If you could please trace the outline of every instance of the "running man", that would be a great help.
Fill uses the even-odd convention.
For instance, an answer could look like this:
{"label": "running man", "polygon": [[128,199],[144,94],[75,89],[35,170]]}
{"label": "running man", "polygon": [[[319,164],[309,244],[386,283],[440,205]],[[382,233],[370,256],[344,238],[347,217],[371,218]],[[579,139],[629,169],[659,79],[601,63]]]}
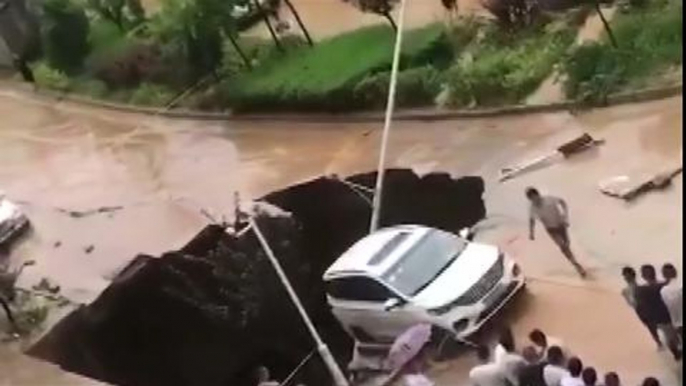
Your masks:
{"label": "running man", "polygon": [[571,250],[568,232],[569,223],[568,216],[569,212],[566,202],[560,198],[552,196],[543,196],[533,187],[526,188],[526,196],[530,202],[529,219],[530,239],[535,240],[535,220],[538,219],[543,225],[552,239],[562,252],[575,268],[582,278],[586,278],[586,271],[577,261]]}

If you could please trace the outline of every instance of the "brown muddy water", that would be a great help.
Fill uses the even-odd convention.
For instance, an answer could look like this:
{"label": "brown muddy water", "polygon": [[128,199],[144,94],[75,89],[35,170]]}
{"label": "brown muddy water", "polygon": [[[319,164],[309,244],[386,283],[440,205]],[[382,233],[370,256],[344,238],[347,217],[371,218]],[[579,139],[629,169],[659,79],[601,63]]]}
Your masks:
{"label": "brown muddy water", "polygon": [[[618,295],[618,270],[625,264],[672,262],[682,269],[682,178],[677,176],[672,187],[662,192],[650,193],[629,204],[600,194],[597,182],[611,176],[651,171],[681,160],[682,123],[681,96],[645,104],[620,106],[573,115],[566,112],[486,119],[396,123],[391,136],[388,166],[412,168],[419,173],[445,171],[455,175],[479,175],[485,179],[488,217],[479,238],[497,244],[519,261],[530,278],[530,296],[516,307],[509,319],[519,335],[535,325],[567,341],[573,350],[602,370],[617,370],[629,385],[652,373],[675,385],[679,370],[654,350],[649,338]],[[109,283],[114,274],[139,252],[155,255],[182,246],[207,223],[203,209],[218,217],[231,215],[235,190],[246,200],[327,173],[346,175],[375,169],[381,123],[207,122],[162,119],[78,107],[67,103],[43,101],[5,87],[0,92],[0,187],[24,207],[34,225],[34,232],[11,253],[12,262],[30,258],[39,262],[21,277],[20,285],[27,288],[46,275],[61,285],[63,294],[76,302],[90,303]],[[528,184],[566,198],[572,208],[572,244],[583,263],[591,268],[592,280],[582,282],[543,235],[535,243],[526,239],[526,208],[522,192]],[[606,140],[605,146],[502,184],[496,181],[497,171],[505,165],[544,153],[580,130]],[[462,381],[471,359],[463,358],[434,368],[440,386]],[[121,210],[75,218],[60,210],[85,211],[103,207],[123,206]],[[0,363],[0,380],[10,379],[17,368]]]}

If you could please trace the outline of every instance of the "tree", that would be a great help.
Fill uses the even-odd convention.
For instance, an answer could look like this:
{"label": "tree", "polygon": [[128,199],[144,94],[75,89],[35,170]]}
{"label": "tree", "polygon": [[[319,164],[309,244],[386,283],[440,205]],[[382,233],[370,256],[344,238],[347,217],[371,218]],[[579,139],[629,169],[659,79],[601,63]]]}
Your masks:
{"label": "tree", "polygon": [[42,28],[45,52],[48,62],[51,67],[68,73],[72,73],[80,69],[90,49],[88,42],[89,23],[84,11],[81,7],[67,0],[48,0],[43,3],[43,13]]}
{"label": "tree", "polygon": [[290,0],[284,0],[285,3],[290,10],[292,14],[293,14],[309,45],[312,46],[314,45],[313,41],[300,16],[296,9]]}
{"label": "tree", "polygon": [[145,18],[144,10],[139,0],[89,0],[88,4],[100,17],[113,23],[122,31],[140,24]]}
{"label": "tree", "polygon": [[618,45],[613,32],[600,7],[600,4],[598,0],[594,0],[596,1],[593,1],[594,8],[600,19],[608,36],[613,47],[617,48],[619,46]]}
{"label": "tree", "polygon": [[231,12],[236,4],[237,0],[166,0],[151,25],[151,29],[155,35],[165,43],[180,46],[187,61],[196,77],[201,77],[209,73],[214,73],[221,62],[222,56],[222,34],[228,37],[248,67],[249,63],[235,39],[236,24]]}
{"label": "tree", "polygon": [[253,0],[253,4],[263,19],[274,42],[278,50],[283,52],[284,50],[269,19],[268,15],[265,11],[260,2],[260,0]]}
{"label": "tree", "polygon": [[392,9],[400,0],[344,0],[342,1],[351,3],[362,11],[364,12],[375,13],[380,15],[386,18],[391,25],[394,30],[397,31],[397,25],[394,20],[391,14]]}

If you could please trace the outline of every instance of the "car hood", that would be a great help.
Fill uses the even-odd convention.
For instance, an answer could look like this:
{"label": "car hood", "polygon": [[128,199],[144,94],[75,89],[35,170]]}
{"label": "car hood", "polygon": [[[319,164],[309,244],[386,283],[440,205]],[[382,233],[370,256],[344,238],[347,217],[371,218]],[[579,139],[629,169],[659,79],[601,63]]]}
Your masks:
{"label": "car hood", "polygon": [[476,284],[493,265],[497,261],[499,252],[497,247],[476,243],[469,243],[460,255],[454,260],[450,266],[446,269],[429,285],[413,298],[414,302],[423,307],[429,309],[440,307],[453,301],[463,294]]}

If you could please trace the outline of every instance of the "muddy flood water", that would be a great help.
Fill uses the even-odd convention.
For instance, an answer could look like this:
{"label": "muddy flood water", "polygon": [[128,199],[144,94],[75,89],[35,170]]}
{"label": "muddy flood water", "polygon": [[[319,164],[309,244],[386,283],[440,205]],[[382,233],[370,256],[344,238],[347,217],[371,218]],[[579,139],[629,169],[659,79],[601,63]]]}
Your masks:
{"label": "muddy flood water", "polygon": [[[651,192],[629,204],[601,194],[597,183],[608,177],[658,171],[681,160],[682,124],[681,97],[636,105],[625,105],[573,115],[567,112],[483,119],[430,122],[396,122],[390,141],[388,166],[413,168],[418,174],[442,170],[455,176],[478,175],[486,181],[485,201],[488,215],[476,239],[497,244],[520,263],[529,279],[529,293],[509,309],[507,317],[521,341],[534,326],[563,339],[573,351],[602,372],[613,370],[621,375],[625,384],[635,384],[646,375],[657,375],[669,385],[676,385],[681,376],[666,354],[656,352],[649,336],[619,295],[619,269],[626,264],[673,262],[681,272],[682,237],[682,179],[680,175],[666,191]],[[28,257],[37,261],[20,279],[21,287],[29,287],[45,276],[60,284],[63,295],[76,302],[89,303],[104,289],[118,270],[139,252],[155,255],[182,246],[209,221],[203,211],[218,219],[232,216],[235,191],[245,200],[328,173],[347,175],[375,170],[382,123],[204,122],[166,119],[112,112],[38,99],[24,92],[0,87],[0,188],[23,207],[33,223],[33,232],[10,253],[13,265]],[[525,187],[531,185],[565,198],[571,207],[572,243],[583,265],[590,267],[591,279],[582,282],[543,233],[533,242],[527,239]],[[501,184],[497,181],[497,170],[514,162],[540,155],[582,130],[607,141],[602,147]],[[439,385],[464,384],[467,368],[474,362],[470,356],[436,366],[432,371]],[[23,362],[0,361],[0,383],[12,384]],[[103,212],[73,217],[68,211],[88,211],[104,207],[110,208]],[[46,372],[43,384],[52,384]]]}

